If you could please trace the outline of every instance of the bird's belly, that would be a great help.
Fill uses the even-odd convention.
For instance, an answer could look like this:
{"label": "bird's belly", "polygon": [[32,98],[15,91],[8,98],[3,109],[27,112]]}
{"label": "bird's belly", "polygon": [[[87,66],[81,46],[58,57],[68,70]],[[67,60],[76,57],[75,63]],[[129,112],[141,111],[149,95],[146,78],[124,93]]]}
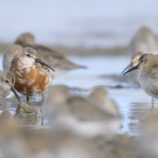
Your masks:
{"label": "bird's belly", "polygon": [[151,97],[158,98],[158,77],[157,73],[154,72],[156,71],[144,71],[143,73],[142,71],[139,77],[139,82],[141,86],[147,94],[151,96]]}
{"label": "bird's belly", "polygon": [[154,82],[150,81],[151,82],[148,82],[141,84],[141,86],[147,94],[151,96],[151,97],[158,98],[158,82]]}
{"label": "bird's belly", "polygon": [[15,83],[14,88],[15,86],[16,90],[23,94],[28,96],[32,96],[40,94],[46,90],[50,84],[51,82],[51,75],[46,72],[41,72],[37,70],[39,69],[31,68],[30,69],[26,68],[28,69],[18,70],[16,71],[15,78]]}

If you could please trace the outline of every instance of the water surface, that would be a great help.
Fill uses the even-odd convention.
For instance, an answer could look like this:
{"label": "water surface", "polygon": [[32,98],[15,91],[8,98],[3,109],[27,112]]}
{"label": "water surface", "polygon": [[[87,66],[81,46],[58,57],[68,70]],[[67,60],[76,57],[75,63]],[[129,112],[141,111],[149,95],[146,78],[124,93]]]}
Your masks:
{"label": "water surface", "polygon": [[[139,121],[147,117],[148,115],[151,111],[151,98],[142,91],[141,89],[137,88],[133,88],[127,83],[115,80],[114,79],[107,76],[113,75],[117,75],[119,76],[123,75],[121,73],[125,66],[128,64],[129,58],[124,56],[118,56],[114,57],[106,56],[81,57],[73,56],[74,57],[69,57],[72,61],[76,62],[76,63],[84,65],[88,67],[88,69],[75,70],[68,73],[64,75],[58,77],[53,80],[53,84],[64,84],[69,86],[72,88],[78,88],[82,90],[76,93],[82,93],[82,95],[85,95],[91,91],[95,86],[99,86],[101,85],[107,87],[109,92],[109,96],[118,104],[119,109],[122,116],[122,127],[119,132],[122,133],[128,133],[132,135],[137,135],[139,134],[138,129],[139,131]],[[10,112],[11,111],[13,115],[15,112],[15,106],[14,108],[10,108]],[[118,88],[117,85],[122,85],[122,87]],[[0,64],[0,66],[2,61],[2,57],[1,56]]]}

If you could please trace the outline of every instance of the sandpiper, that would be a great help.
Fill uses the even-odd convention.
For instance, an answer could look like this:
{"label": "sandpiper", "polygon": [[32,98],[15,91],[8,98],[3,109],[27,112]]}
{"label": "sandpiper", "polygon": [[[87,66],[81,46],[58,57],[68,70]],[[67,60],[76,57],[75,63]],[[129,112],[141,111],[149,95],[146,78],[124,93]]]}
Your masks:
{"label": "sandpiper", "polygon": [[22,46],[15,44],[12,45],[12,46],[7,49],[3,56],[3,69],[7,71],[10,69],[11,63],[13,58],[22,48]]}
{"label": "sandpiper", "polygon": [[[106,92],[104,88],[96,88],[94,94],[92,94],[88,97],[87,98],[75,95],[71,95],[71,93],[69,93],[69,88],[65,86],[61,85],[57,85],[52,87],[48,93],[48,96],[44,104],[48,106],[43,106],[45,109],[45,114],[48,118],[49,121],[53,127],[56,125],[61,127],[59,128],[64,128],[72,130],[77,133],[77,134],[86,136],[91,137],[99,135],[107,136],[108,135],[109,137],[113,135],[120,127],[120,116],[117,108],[115,103],[109,99],[105,99],[108,97]],[[113,107],[108,107],[108,106],[112,106]],[[91,97],[94,96],[96,97]]]}
{"label": "sandpiper", "polygon": [[[132,39],[128,47],[128,54],[133,58],[130,60],[133,60],[132,63],[134,64],[133,61],[135,60],[137,60],[136,62],[138,61],[139,55],[137,55],[138,52],[142,52],[147,53],[154,54],[156,55],[158,51],[158,45],[157,38],[149,27],[143,26],[138,30]],[[135,71],[129,74],[128,75],[128,79],[132,85],[132,86],[136,87],[140,87],[140,85],[138,79],[138,71]]]}
{"label": "sandpiper", "polygon": [[[36,57],[36,51],[33,49],[29,47],[25,47],[16,55],[12,61],[11,68],[11,72],[13,72],[15,76],[15,82],[14,86],[17,91],[21,93],[27,97],[27,103],[29,100],[29,96],[33,96],[41,94],[46,90],[51,83],[51,72],[50,70],[54,71],[54,69],[49,66],[48,65],[37,58]],[[42,98],[43,100],[43,96],[42,94]]]}
{"label": "sandpiper", "polygon": [[120,117],[120,115],[119,110],[117,105],[113,100],[109,98],[107,89],[106,88],[101,86],[96,86],[98,87],[95,87],[88,98],[95,103],[96,103],[97,106],[103,110],[110,114],[114,117]]}
{"label": "sandpiper", "polygon": [[[51,67],[55,68],[56,72],[55,76],[61,73],[67,72],[74,69],[86,68],[85,66],[79,65],[74,63],[67,59],[64,55],[57,51],[53,49],[43,45],[36,44],[34,36],[30,33],[24,33],[17,37],[17,38],[15,42],[16,46],[19,45],[19,47],[31,47],[37,51],[37,55],[39,59],[40,59],[51,66]],[[10,50],[5,53],[3,61],[3,66],[4,70],[8,70],[10,65],[11,61],[15,55],[15,47],[11,47]],[[16,48],[16,51],[19,51],[19,48]],[[7,65],[9,66],[4,66]]]}
{"label": "sandpiper", "polygon": [[10,94],[11,90],[17,98],[20,103],[20,98],[18,96],[14,87],[15,80],[14,76],[11,72],[7,71],[0,71],[0,98],[5,98]]}
{"label": "sandpiper", "polygon": [[[128,79],[128,80],[132,85],[136,87],[140,87],[140,82],[139,84],[138,76],[139,70],[134,70],[136,71],[133,71],[127,75]],[[137,53],[132,57],[131,62],[123,71],[123,73],[127,71],[129,69],[137,65],[139,62],[140,57],[145,53],[139,52]]]}
{"label": "sandpiper", "polygon": [[128,47],[128,53],[132,56],[134,56],[136,53],[142,51],[140,52],[145,52],[145,53],[147,52],[153,54],[158,54],[157,51],[158,53],[158,43],[157,38],[149,27],[144,26],[142,27],[137,31],[135,35],[132,39]]}
{"label": "sandpiper", "polygon": [[35,37],[33,36],[34,35],[28,32],[27,33],[23,33],[17,37],[17,38],[14,43],[22,46],[23,47],[30,47],[35,45],[36,44],[35,41]]}
{"label": "sandpiper", "polygon": [[158,67],[158,56],[151,54],[145,54],[140,57],[138,64],[126,70],[124,73],[125,74],[129,73],[129,72],[134,70],[139,69],[139,75],[138,73],[139,82],[141,86],[146,93],[152,97],[152,108],[154,103],[153,100],[153,98],[158,98]]}

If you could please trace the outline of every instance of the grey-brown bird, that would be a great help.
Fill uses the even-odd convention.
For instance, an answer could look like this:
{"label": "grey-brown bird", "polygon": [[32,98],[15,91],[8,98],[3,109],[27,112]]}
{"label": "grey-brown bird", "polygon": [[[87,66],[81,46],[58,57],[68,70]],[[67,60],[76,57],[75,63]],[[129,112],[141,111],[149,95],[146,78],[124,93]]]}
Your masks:
{"label": "grey-brown bird", "polygon": [[[128,47],[128,52],[131,57],[131,64],[134,64],[136,60],[138,61],[139,56],[140,58],[140,53],[137,52],[139,52],[148,53],[158,55],[158,42],[157,38],[151,29],[152,28],[146,27],[148,26],[143,26],[136,32],[130,43]],[[132,72],[127,76],[128,78],[128,82],[129,80],[132,85],[132,86],[136,87],[140,87],[140,86],[137,75],[138,74],[138,70],[137,70]]]}
{"label": "grey-brown bird", "polygon": [[120,128],[120,117],[119,112],[117,106],[112,100],[108,98],[107,93],[107,92],[103,87],[99,87],[95,88],[91,95],[87,98],[75,95],[71,95],[69,92],[69,88],[63,85],[56,85],[52,87],[51,87],[49,91],[48,92],[48,96],[43,104],[48,106],[43,106],[45,109],[45,115],[49,117],[48,118],[49,121],[53,127],[57,124],[62,128],[70,129],[74,131],[80,135],[88,136],[89,137],[98,135],[111,136]]}
{"label": "grey-brown bird", "polygon": [[139,60],[138,64],[128,69],[123,73],[126,74],[134,70],[139,69],[139,75],[138,73],[139,82],[144,91],[150,96],[152,97],[152,108],[153,106],[153,98],[158,98],[158,57],[157,55],[149,54],[143,54]]}
{"label": "grey-brown bird", "polygon": [[15,80],[14,75],[14,74],[8,71],[0,71],[0,98],[5,98],[10,94],[11,90],[17,98],[20,103],[20,99],[16,92],[15,88],[14,87]]}
{"label": "grey-brown bird", "polygon": [[144,26],[140,28],[136,33],[132,39],[128,47],[128,51],[130,56],[134,56],[137,52],[143,52],[153,54],[158,54],[157,51],[158,53],[158,42],[157,38],[150,28],[146,26]]}
{"label": "grey-brown bird", "polygon": [[[17,37],[15,44],[16,44],[22,47],[29,47],[27,46],[34,48],[37,52],[37,54],[38,58],[52,67],[56,70],[56,74],[54,75],[57,75],[61,73],[67,72],[74,69],[83,68],[87,68],[84,66],[82,66],[74,63],[67,59],[64,55],[57,51],[53,49],[43,45],[36,44],[35,41],[35,37],[30,33],[24,33]],[[6,58],[5,56],[3,63],[10,65],[11,60],[6,60],[9,58],[13,58],[15,54],[11,52],[13,52],[14,51],[9,51],[5,53]],[[5,70],[7,69],[3,66]]]}
{"label": "grey-brown bird", "polygon": [[9,47],[6,51],[3,56],[3,69],[7,71],[10,70],[11,64],[12,61],[15,55],[18,54],[18,53],[23,47],[17,44],[13,44],[13,45]]}
{"label": "grey-brown bird", "polygon": [[[134,70],[136,71],[133,71],[127,74],[128,80],[132,85],[136,87],[140,87],[139,79],[138,78],[139,70]],[[123,73],[127,71],[131,68],[137,65],[139,62],[140,57],[145,53],[139,52],[135,54],[132,58],[130,63],[123,71]]]}

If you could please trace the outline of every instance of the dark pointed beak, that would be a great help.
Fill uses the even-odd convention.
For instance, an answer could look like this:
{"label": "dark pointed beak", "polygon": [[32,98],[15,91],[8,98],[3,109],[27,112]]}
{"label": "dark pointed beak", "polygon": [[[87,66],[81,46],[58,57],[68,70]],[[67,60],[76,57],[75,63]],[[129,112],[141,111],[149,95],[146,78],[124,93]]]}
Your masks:
{"label": "dark pointed beak", "polygon": [[130,64],[124,69],[122,73],[124,74],[122,75],[125,75],[130,72],[134,70],[139,69],[139,64],[135,66],[132,65],[132,63]]}
{"label": "dark pointed beak", "polygon": [[55,72],[55,70],[47,64],[40,60],[41,59],[36,58],[35,61],[36,63],[40,63],[42,65],[47,67],[53,71]]}
{"label": "dark pointed beak", "polygon": [[14,87],[12,85],[11,90],[14,94],[20,103],[21,101]]}

